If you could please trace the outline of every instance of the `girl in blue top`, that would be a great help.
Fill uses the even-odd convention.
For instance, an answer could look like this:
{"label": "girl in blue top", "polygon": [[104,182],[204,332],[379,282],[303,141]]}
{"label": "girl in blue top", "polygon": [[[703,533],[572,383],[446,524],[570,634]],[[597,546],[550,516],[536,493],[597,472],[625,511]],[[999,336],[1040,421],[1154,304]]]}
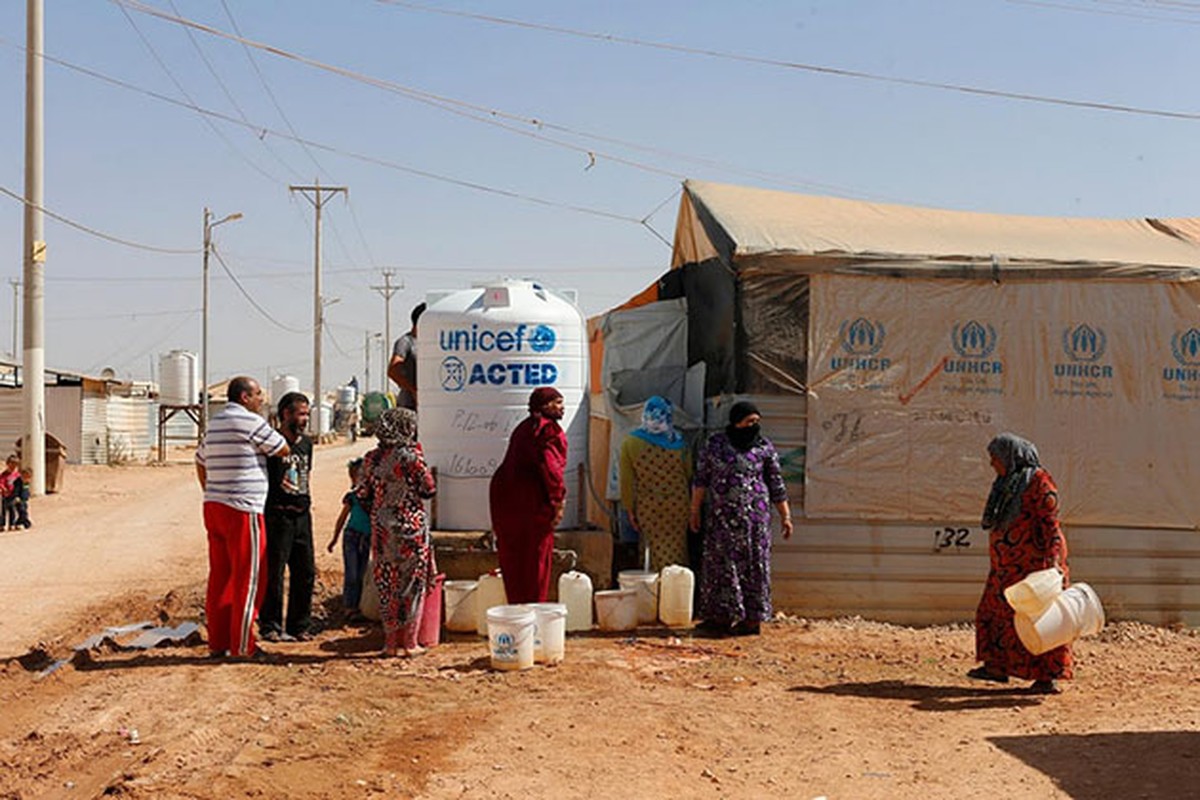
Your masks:
{"label": "girl in blue top", "polygon": [[359,484],[363,458],[357,458],[348,463],[349,476],[352,484],[351,489],[343,498],[343,507],[336,522],[333,536],[327,547],[327,551],[332,553],[341,535],[344,571],[343,605],[351,622],[359,622],[365,619],[359,611],[362,589],[362,582],[367,569],[371,546],[371,528],[368,510],[364,508],[354,490]]}

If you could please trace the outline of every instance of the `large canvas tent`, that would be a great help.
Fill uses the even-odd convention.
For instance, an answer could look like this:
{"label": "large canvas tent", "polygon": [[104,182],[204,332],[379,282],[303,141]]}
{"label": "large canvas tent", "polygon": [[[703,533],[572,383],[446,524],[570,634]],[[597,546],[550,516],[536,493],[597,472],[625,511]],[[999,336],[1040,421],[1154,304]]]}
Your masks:
{"label": "large canvas tent", "polygon": [[[1060,488],[1075,578],[1095,585],[1112,614],[1156,621],[1200,622],[1200,490],[1200,451],[1190,446],[1200,427],[1200,219],[1112,220],[1007,216],[850,201],[691,181],[684,184],[670,270],[637,301],[592,321],[604,352],[598,386],[606,386],[613,445],[649,382],[637,369],[643,353],[659,353],[654,336],[638,333],[636,316],[670,301],[686,321],[686,369],[703,372],[703,401],[685,398],[709,429],[723,425],[723,410],[734,397],[749,396],[767,405],[764,426],[785,452],[798,524],[796,538],[776,547],[775,590],[779,607],[813,615],[854,614],[907,622],[969,619],[986,571],[987,538],[977,522],[992,475],[983,449],[993,434],[1010,429],[1034,439]],[[625,330],[611,341],[633,342],[610,350],[607,332]]]}

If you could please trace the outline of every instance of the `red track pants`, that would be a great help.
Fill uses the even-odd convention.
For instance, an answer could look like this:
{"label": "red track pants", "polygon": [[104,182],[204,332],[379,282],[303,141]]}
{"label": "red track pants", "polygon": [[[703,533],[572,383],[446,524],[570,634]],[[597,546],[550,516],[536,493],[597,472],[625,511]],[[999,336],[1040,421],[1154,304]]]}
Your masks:
{"label": "red track pants", "polygon": [[266,587],[266,541],[263,515],[240,510],[215,502],[205,502],[204,518],[209,544],[209,574],[206,601],[206,611],[209,650],[215,653],[227,651],[234,656],[253,654],[255,647],[254,626]]}

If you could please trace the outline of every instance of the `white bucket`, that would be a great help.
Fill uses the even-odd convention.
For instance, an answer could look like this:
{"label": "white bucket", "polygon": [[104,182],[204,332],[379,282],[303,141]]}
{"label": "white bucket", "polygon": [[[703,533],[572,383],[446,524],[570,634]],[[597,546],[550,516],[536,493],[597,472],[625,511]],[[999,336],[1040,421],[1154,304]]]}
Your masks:
{"label": "white bucket", "polygon": [[446,581],[443,585],[443,590],[445,609],[445,626],[448,631],[463,632],[476,632],[476,598],[477,581],[461,580]]}
{"label": "white bucket", "polygon": [[618,589],[595,592],[594,597],[599,627],[603,630],[625,631],[636,628],[638,621],[638,589]]}
{"label": "white bucket", "polygon": [[534,634],[536,622],[536,613],[526,606],[499,605],[488,609],[486,613],[488,624],[488,637],[492,669],[501,670],[518,670],[530,668],[534,662]]}
{"label": "white bucket", "polygon": [[568,613],[567,605],[560,603],[533,603],[526,606],[535,612],[534,661],[541,663],[559,663],[565,658],[565,636]]}
{"label": "white bucket", "polygon": [[693,607],[694,573],[686,567],[675,565],[663,567],[659,584],[659,618],[662,623],[670,627],[686,627],[691,625]]}
{"label": "white bucket", "polygon": [[1092,588],[1085,583],[1076,583],[1061,593],[1036,620],[1020,614],[1014,616],[1014,627],[1021,642],[1032,654],[1039,655],[1081,637],[1099,632],[1105,624],[1105,616],[1100,600]]}
{"label": "white bucket", "polygon": [[592,606],[593,602],[593,587],[590,577],[584,573],[570,570],[560,576],[558,584],[558,599],[567,607],[566,631],[590,630],[593,622]]}
{"label": "white bucket", "polygon": [[487,613],[490,608],[507,604],[507,598],[502,577],[498,571],[480,576],[477,583],[476,596],[476,632],[481,636],[489,636]]}
{"label": "white bucket", "polygon": [[1053,568],[1032,572],[1022,580],[1004,589],[1005,598],[1016,613],[1024,615],[1032,619],[1037,619],[1062,592],[1063,575],[1058,569]]}
{"label": "white bucket", "polygon": [[618,581],[621,589],[636,589],[638,603],[637,620],[638,624],[652,624],[657,621],[658,611],[658,573],[653,571],[632,570],[618,572]]}

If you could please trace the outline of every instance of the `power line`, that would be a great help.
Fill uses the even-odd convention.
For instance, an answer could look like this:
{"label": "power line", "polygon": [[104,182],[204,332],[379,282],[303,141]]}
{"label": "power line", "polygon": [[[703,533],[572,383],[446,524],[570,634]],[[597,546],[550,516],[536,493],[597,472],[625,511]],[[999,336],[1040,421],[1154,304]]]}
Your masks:
{"label": "power line", "polygon": [[348,158],[396,171],[480,192],[537,205],[571,211],[577,213],[641,225],[640,219],[634,217],[575,204],[565,203],[453,177],[414,167],[299,137],[274,129],[244,123],[226,114],[149,90],[59,58],[43,54],[42,58],[49,62],[120,88],[139,93],[165,103],[180,107],[236,125],[254,130],[256,134],[276,136]]}
{"label": "power line", "polygon": [[1200,24],[1200,20],[1143,12],[1151,10],[1146,4],[1108,4],[1118,6],[1123,5],[1128,8],[1137,8],[1144,13],[1138,13],[1110,8],[1084,7],[1064,2],[1049,2],[1045,0],[1006,0],[1012,4],[1065,10],[1082,13],[1169,22],[1176,22],[1193,25]]}
{"label": "power line", "polygon": [[132,248],[171,255],[196,255],[202,251],[196,249],[179,249],[167,248],[144,244],[114,236],[89,227],[58,214],[38,204],[30,203],[22,196],[0,185],[0,193],[39,211],[49,217],[70,227],[100,239]]}
{"label": "power line", "polygon": [[[117,4],[124,16],[152,57],[175,86],[182,96],[190,103],[193,99],[139,28],[126,8],[118,2]],[[205,117],[204,122],[231,150],[249,166],[261,175],[274,182],[278,182],[274,177],[242,152],[209,118]]]}
{"label": "power line", "polygon": [[268,321],[277,327],[288,332],[300,334],[307,333],[307,330],[294,328],[279,321],[260,304],[255,299],[245,288],[226,263],[214,244],[211,251],[234,284],[249,303]]}
{"label": "power line", "polygon": [[[249,121],[244,111],[205,53],[191,29],[185,29],[186,34],[196,52],[230,104],[243,121]],[[265,139],[259,139],[260,143],[285,170],[296,173],[295,168],[291,167],[270,145]],[[168,0],[170,7],[176,14],[180,13],[174,0]]]}
{"label": "power line", "polygon": [[[288,129],[298,141],[299,134],[281,105],[262,72],[250,48],[246,44],[241,43],[242,49],[251,65],[272,104]],[[235,33],[240,37],[242,36],[241,30],[228,5],[226,0],[221,0],[222,7]],[[307,147],[301,144],[302,148],[319,171],[330,177],[321,164]]]}
{"label": "power line", "polygon": [[[375,0],[381,4],[397,6],[416,11],[470,19],[500,25],[547,32],[611,44],[615,43],[677,53],[828,75],[974,95],[1068,107],[1168,118],[1194,120],[1200,119],[1200,113],[1175,111],[1096,101],[1079,100],[1038,94],[985,88],[962,84],[902,77],[802,62],[790,61],[603,33],[476,13],[428,6],[401,0]],[[128,0],[113,0],[123,3]]]}

